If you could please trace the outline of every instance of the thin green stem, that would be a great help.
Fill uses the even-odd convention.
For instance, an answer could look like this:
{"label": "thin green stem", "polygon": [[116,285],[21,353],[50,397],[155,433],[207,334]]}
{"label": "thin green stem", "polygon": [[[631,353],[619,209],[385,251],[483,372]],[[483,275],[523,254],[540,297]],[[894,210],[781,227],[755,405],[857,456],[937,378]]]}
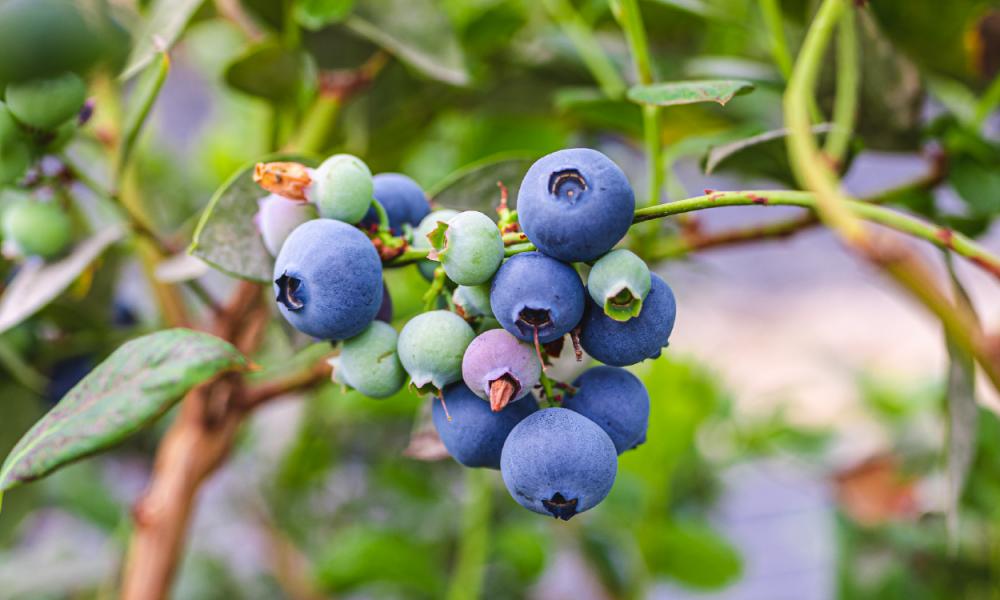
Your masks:
{"label": "thin green stem", "polygon": [[382,232],[390,232],[391,228],[388,215],[384,207],[377,199],[373,198],[372,201],[372,205],[378,217],[379,225],[379,230]]}
{"label": "thin green stem", "polygon": [[606,96],[610,98],[621,98],[625,93],[627,87],[612,61],[600,46],[591,28],[569,0],[542,0],[542,4],[550,16],[560,27],[564,33],[568,37],[584,63]]}
{"label": "thin green stem", "polygon": [[839,183],[835,175],[821,155],[813,135],[808,106],[817,82],[825,50],[842,13],[846,7],[845,0],[824,0],[808,32],[795,65],[785,93],[783,102],[786,126],[789,131],[787,142],[790,161],[797,178],[804,188],[817,191],[817,209],[821,219],[851,245],[864,237],[861,222],[840,201]]}
{"label": "thin green stem", "polygon": [[[808,113],[808,101],[815,88],[827,45],[841,15],[848,6],[844,0],[824,0],[808,32],[784,97],[786,126],[789,130],[788,148],[790,161],[801,184],[816,194],[816,207],[819,217],[851,248],[859,252],[883,270],[939,319],[949,339],[976,359],[995,388],[1000,390],[1000,359],[991,341],[964,307],[951,301],[939,288],[935,275],[916,254],[896,240],[873,234],[861,223],[861,218],[871,219],[871,210],[886,210],[865,204],[862,210],[841,191],[840,183],[827,162],[819,152],[811,132]],[[889,211],[893,216],[883,215],[883,224],[931,241],[936,237],[938,244],[954,250],[1000,278],[1000,268],[995,256],[979,254],[980,248],[973,242],[946,229],[927,224],[908,216]]]}
{"label": "thin green stem", "polygon": [[489,553],[490,521],[492,505],[492,493],[491,474],[484,469],[467,469],[465,479],[465,500],[462,513],[461,528],[457,553],[457,562],[454,568],[446,596],[447,600],[476,600],[480,598],[486,561]]}
{"label": "thin green stem", "polygon": [[338,117],[343,102],[339,96],[324,94],[320,93],[316,98],[303,120],[298,139],[295,144],[295,148],[299,151],[307,153],[317,153],[322,150]]}
{"label": "thin green stem", "polygon": [[851,9],[842,14],[838,30],[836,69],[836,97],[833,112],[833,127],[826,139],[824,151],[828,158],[836,165],[842,164],[854,130],[857,114],[859,87],[860,81],[858,59],[858,46],[855,14]]}
{"label": "thin green stem", "polygon": [[19,383],[26,388],[36,393],[42,393],[45,389],[47,379],[22,358],[6,339],[0,338],[0,365]]}
{"label": "thin green stem", "polygon": [[129,163],[138,136],[143,128],[164,84],[171,67],[169,56],[165,52],[161,54],[159,62],[152,67],[150,71],[141,78],[136,93],[139,99],[137,104],[127,117],[121,142],[118,148],[118,154],[115,167],[116,179],[120,181]]}
{"label": "thin green stem", "polygon": [[[844,209],[850,212],[852,218],[873,222],[931,243],[939,247],[952,250],[958,254],[965,257],[1000,278],[1000,258],[971,239],[959,233],[882,206],[855,200],[846,200],[842,202]],[[796,206],[819,211],[818,196],[808,191],[746,191],[718,192],[647,208],[636,211],[635,222],[723,206],[773,205],[778,206]]]}
{"label": "thin green stem", "polygon": [[[788,81],[791,77],[793,65],[791,54],[789,50],[784,29],[784,23],[781,6],[779,0],[759,0],[759,6],[767,29],[772,57],[784,81]],[[810,113],[813,120],[820,123],[823,119],[823,115],[813,97],[810,101]]]}
{"label": "thin green stem", "polygon": [[[1000,258],[970,238],[962,234],[898,211],[869,202],[854,200],[842,200],[843,208],[850,213],[852,219],[863,219],[931,243],[941,248],[954,251],[1000,279]],[[816,193],[788,190],[748,190],[744,191],[718,191],[677,201],[639,209],[635,212],[634,223],[638,223],[707,209],[737,206],[795,206],[819,212],[819,201]],[[410,248],[389,266],[400,266],[426,257],[427,251]],[[506,256],[536,250],[535,246],[529,242],[507,245],[505,252]],[[894,194],[897,190],[890,190],[887,195]]]}
{"label": "thin green stem", "polygon": [[[655,75],[647,38],[641,14],[637,0],[612,0],[611,4],[613,12],[624,32],[639,83],[646,85],[654,83]],[[659,203],[664,179],[662,142],[660,132],[660,107],[652,105],[644,105],[642,109],[644,148],[648,165],[648,193],[644,206],[651,206]]]}
{"label": "thin green stem", "polygon": [[792,71],[792,62],[784,31],[782,11],[779,0],[759,0],[759,6],[769,34],[769,41],[772,57],[782,76],[786,81],[790,78]]}
{"label": "thin green stem", "polygon": [[[433,279],[430,286],[423,296],[424,306],[424,311],[430,311],[437,308],[437,301],[444,288],[446,279],[446,275],[444,267],[440,266],[435,269]],[[425,251],[424,257],[427,256]]]}

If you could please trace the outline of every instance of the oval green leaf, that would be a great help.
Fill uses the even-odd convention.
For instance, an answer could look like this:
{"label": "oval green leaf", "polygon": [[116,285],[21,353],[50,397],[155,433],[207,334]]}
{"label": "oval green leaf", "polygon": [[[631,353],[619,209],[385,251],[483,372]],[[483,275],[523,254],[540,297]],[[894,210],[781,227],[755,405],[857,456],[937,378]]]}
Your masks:
{"label": "oval green leaf", "polygon": [[252,96],[264,99],[274,103],[288,103],[300,98],[304,86],[309,84],[304,80],[312,75],[307,55],[272,42],[265,42],[250,48],[228,65],[225,71],[225,81],[231,87]]}
{"label": "oval green leaf", "polygon": [[169,329],[138,338],[123,345],[83,379],[48,413],[24,435],[8,456],[0,469],[0,493],[22,483],[40,478],[71,462],[107,449],[156,420],[193,387],[222,372],[247,367],[247,359],[231,344],[208,334],[185,329]]}
{"label": "oval green leaf", "polygon": [[351,31],[382,47],[403,62],[431,78],[454,85],[465,86],[471,81],[465,62],[465,57],[457,36],[447,16],[434,0],[371,0],[357,7],[355,12],[346,19],[345,24]]}
{"label": "oval green leaf", "polygon": [[20,323],[44,307],[70,286],[82,272],[110,246],[123,237],[124,231],[119,226],[114,226],[100,232],[78,244],[69,255],[55,262],[47,263],[40,260],[28,260],[9,283],[0,300],[0,334]]}
{"label": "oval green leaf", "polygon": [[[219,188],[203,212],[188,251],[217,269],[238,278],[261,283],[269,283],[272,277],[273,259],[265,247],[252,219],[258,210],[258,200],[269,194],[253,182],[254,162],[241,169]],[[262,162],[279,161],[295,161],[315,167],[317,160],[299,155],[280,154],[263,158]]]}
{"label": "oval green leaf", "polygon": [[499,204],[500,196],[498,182],[502,182],[508,189],[511,209],[515,205],[518,188],[524,175],[534,160],[524,153],[503,153],[488,157],[465,166],[452,173],[429,189],[429,195],[438,206],[466,210],[478,210],[492,216],[496,214],[491,210]]}
{"label": "oval green leaf", "polygon": [[725,106],[733,97],[750,93],[754,88],[754,84],[744,80],[705,80],[699,81],[672,82],[647,85],[641,85],[630,88],[627,95],[629,99],[636,103],[660,106],[668,106],[706,102],[714,102]]}

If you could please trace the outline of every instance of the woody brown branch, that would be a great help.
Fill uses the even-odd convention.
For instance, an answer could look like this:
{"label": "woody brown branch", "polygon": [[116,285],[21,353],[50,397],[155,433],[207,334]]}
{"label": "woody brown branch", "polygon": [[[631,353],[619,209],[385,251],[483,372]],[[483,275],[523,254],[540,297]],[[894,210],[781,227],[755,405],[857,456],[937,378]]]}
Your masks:
{"label": "woody brown branch", "polygon": [[[182,402],[179,413],[159,446],[148,488],[132,509],[135,523],[123,576],[121,597],[127,600],[159,599],[167,597],[184,542],[195,499],[201,484],[225,459],[246,413],[244,399],[247,393],[243,376],[238,373],[227,373],[192,390]],[[269,314],[263,302],[260,286],[241,282],[227,306],[211,327],[212,333],[231,342],[243,353],[252,352],[260,342]]]}

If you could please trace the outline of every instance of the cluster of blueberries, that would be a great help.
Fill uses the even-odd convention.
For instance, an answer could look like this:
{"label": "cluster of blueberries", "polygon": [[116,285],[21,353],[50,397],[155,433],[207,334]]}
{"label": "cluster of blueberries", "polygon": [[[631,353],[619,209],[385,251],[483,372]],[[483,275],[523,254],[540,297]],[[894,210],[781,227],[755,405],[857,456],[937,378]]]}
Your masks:
{"label": "cluster of blueberries", "polygon": [[[623,171],[604,154],[590,149],[566,149],[545,156],[532,165],[519,188],[515,213],[501,204],[499,224],[481,212],[432,211],[418,184],[401,174],[372,175],[364,162],[350,155],[334,155],[313,170],[290,162],[258,166],[257,180],[273,193],[261,201],[257,222],[266,246],[275,255],[274,286],[279,312],[297,329],[319,339],[341,341],[339,355],[332,360],[335,380],[371,397],[384,398],[397,393],[408,381],[415,391],[433,396],[433,420],[441,441],[457,462],[470,467],[498,468],[513,499],[532,511],[566,520],[600,503],[611,490],[617,471],[617,455],[645,442],[650,400],[642,381],[622,367],[659,356],[673,328],[677,308],[672,291],[638,256],[625,249],[612,249],[629,232],[635,209],[634,193]],[[398,334],[390,324],[392,309],[382,275],[382,258],[372,238],[387,228],[413,248],[428,250],[418,267],[442,286],[444,303],[409,320]],[[545,368],[560,352],[568,334],[579,361],[583,350],[605,365],[590,368],[569,385],[548,379]],[[548,408],[540,408],[535,389]]]}

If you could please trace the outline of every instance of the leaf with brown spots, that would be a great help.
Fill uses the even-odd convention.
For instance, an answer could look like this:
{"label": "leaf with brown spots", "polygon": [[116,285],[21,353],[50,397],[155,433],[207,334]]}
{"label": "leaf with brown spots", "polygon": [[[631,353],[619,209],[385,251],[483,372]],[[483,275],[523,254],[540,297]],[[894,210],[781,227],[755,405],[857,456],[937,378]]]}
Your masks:
{"label": "leaf with brown spots", "polygon": [[247,368],[248,360],[231,344],[208,334],[185,329],[170,329],[144,336],[124,344],[76,385],[60,402],[24,435],[8,456],[0,469],[0,493],[25,482],[40,478],[71,462],[107,449],[156,420],[176,403],[188,390],[222,372]]}
{"label": "leaf with brown spots", "polygon": [[630,88],[627,94],[629,100],[637,103],[661,106],[668,106],[707,102],[714,102],[724,106],[735,96],[747,94],[754,90],[754,84],[748,81],[740,80],[704,80],[661,83],[649,85],[641,85]]}

